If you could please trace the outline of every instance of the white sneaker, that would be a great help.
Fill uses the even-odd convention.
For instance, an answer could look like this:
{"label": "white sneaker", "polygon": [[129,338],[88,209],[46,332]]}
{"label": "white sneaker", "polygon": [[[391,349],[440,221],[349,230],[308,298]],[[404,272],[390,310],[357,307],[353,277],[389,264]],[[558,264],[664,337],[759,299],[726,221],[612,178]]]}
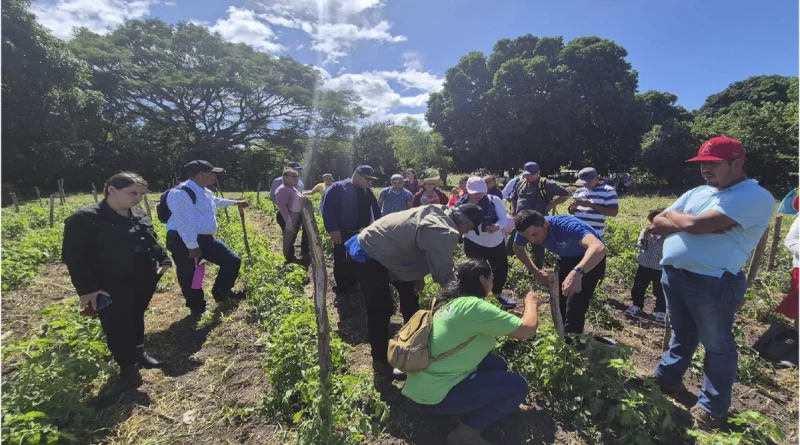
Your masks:
{"label": "white sneaker", "polygon": [[666,320],[666,316],[665,312],[656,312],[655,317],[656,321],[660,323],[664,323]]}
{"label": "white sneaker", "polygon": [[630,306],[625,312],[625,315],[630,316],[637,316],[642,312],[641,308],[635,305]]}

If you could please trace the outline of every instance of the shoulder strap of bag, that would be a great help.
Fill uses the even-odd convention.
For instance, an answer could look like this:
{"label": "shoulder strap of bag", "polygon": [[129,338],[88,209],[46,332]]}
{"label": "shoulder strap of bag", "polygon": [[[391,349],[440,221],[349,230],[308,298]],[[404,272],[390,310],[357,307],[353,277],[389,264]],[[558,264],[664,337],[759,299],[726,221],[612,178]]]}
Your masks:
{"label": "shoulder strap of bag", "polygon": [[546,200],[547,200],[547,192],[546,187],[547,179],[542,177],[540,177],[538,185],[540,196]]}
{"label": "shoulder strap of bag", "polygon": [[461,350],[474,340],[477,336],[473,336],[455,348],[451,350],[436,357],[435,356],[435,360],[440,360],[448,357],[456,353]]}
{"label": "shoulder strap of bag", "polygon": [[195,192],[189,187],[185,185],[179,187],[186,192],[189,196],[193,204],[196,204],[196,200],[197,198]]}

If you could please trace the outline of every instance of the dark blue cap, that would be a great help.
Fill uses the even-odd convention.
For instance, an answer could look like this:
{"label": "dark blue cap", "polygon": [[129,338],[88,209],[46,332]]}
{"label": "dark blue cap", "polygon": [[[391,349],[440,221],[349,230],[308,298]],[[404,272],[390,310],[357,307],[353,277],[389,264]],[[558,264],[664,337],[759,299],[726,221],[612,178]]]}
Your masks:
{"label": "dark blue cap", "polygon": [[523,169],[523,173],[531,174],[535,174],[539,172],[539,167],[537,163],[535,162],[528,162],[524,165]]}
{"label": "dark blue cap", "polygon": [[287,168],[291,168],[296,170],[299,169],[303,169],[303,168],[300,163],[296,162],[289,162],[287,166]]}
{"label": "dark blue cap", "polygon": [[378,178],[374,177],[374,170],[371,166],[367,165],[360,165],[355,169],[355,173],[373,180]]}

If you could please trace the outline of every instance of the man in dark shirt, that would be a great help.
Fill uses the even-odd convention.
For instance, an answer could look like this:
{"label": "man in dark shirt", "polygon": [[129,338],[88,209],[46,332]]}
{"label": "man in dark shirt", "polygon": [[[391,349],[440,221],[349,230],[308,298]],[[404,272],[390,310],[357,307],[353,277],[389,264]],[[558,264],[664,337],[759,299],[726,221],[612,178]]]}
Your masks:
{"label": "man in dark shirt", "polygon": [[[523,178],[510,195],[511,203],[511,215],[515,216],[520,212],[526,210],[532,210],[546,216],[557,205],[566,201],[571,197],[569,191],[562,187],[555,181],[541,177],[540,169],[536,162],[529,162],[524,165],[523,172]],[[544,259],[544,247],[532,243],[531,249],[536,267],[541,269]]]}
{"label": "man in dark shirt", "polygon": [[336,294],[334,306],[341,306],[355,289],[356,281],[355,275],[347,262],[347,255],[344,243],[382,216],[377,200],[370,185],[375,178],[373,168],[367,165],[362,165],[357,167],[351,178],[336,182],[325,191],[321,206],[325,229],[329,233],[334,246],[333,251],[334,260],[333,271],[336,284],[333,289]]}
{"label": "man in dark shirt", "polygon": [[496,196],[502,200],[503,196],[502,191],[498,188],[496,177],[493,175],[488,175],[483,178],[488,190],[487,193]]}

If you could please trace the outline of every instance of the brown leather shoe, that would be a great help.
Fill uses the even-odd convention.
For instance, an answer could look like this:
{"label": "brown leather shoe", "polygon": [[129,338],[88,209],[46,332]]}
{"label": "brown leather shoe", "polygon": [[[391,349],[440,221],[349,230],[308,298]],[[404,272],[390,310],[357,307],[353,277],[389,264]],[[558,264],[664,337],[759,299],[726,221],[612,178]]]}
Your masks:
{"label": "brown leather shoe", "polygon": [[714,416],[699,405],[696,405],[691,408],[690,412],[693,418],[694,428],[716,429],[726,425],[726,416],[718,417]]}
{"label": "brown leather shoe", "polygon": [[381,377],[394,380],[406,380],[406,374],[401,371],[397,369],[392,367],[387,361],[375,361],[375,359],[372,363],[372,367],[375,374]]}

